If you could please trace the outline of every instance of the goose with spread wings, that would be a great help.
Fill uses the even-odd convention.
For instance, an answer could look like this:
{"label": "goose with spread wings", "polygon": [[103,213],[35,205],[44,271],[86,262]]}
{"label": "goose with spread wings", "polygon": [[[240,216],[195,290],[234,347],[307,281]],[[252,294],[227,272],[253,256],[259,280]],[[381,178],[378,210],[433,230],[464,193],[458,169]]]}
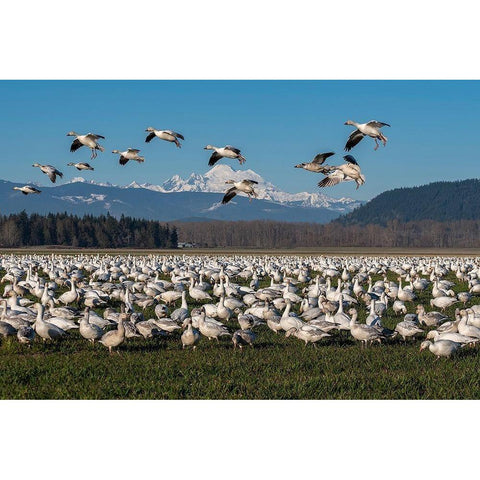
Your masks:
{"label": "goose with spread wings", "polygon": [[66,165],[68,166],[72,166],[76,168],[76,169],[80,171],[83,170],[94,170],[94,168],[89,165],[90,164],[84,162],[80,162],[76,163],[71,162]]}
{"label": "goose with spread wings", "polygon": [[230,145],[226,145],[225,147],[217,147],[210,145],[204,147],[205,150],[214,150],[209,160],[208,166],[213,166],[219,160],[224,157],[227,158],[238,159],[240,164],[244,164],[246,160],[241,154],[241,150]]}
{"label": "goose with spread wings", "polygon": [[361,172],[360,167],[353,156],[349,155],[345,155],[344,158],[347,162],[342,165],[334,167],[333,171],[321,181],[318,184],[319,187],[324,187],[333,186],[346,181],[355,181],[357,186],[355,187],[357,188],[365,183],[365,177]]}
{"label": "goose with spread wings", "polygon": [[331,156],[335,154],[334,152],[328,152],[326,153],[320,153],[315,156],[311,162],[307,163],[303,163],[295,165],[295,168],[302,168],[308,171],[318,173],[322,173],[327,174],[332,171],[335,167],[327,165],[323,165],[326,159]]}
{"label": "goose with spread wings", "polygon": [[234,180],[229,180],[224,183],[229,184],[233,184],[233,187],[229,188],[226,193],[222,200],[222,204],[228,203],[237,193],[241,192],[246,193],[250,200],[257,197],[257,193],[254,190],[253,186],[259,183],[256,181],[247,179],[243,179],[243,180],[239,182],[235,182]]}
{"label": "goose with spread wings", "polygon": [[74,152],[83,146],[86,146],[92,150],[91,159],[95,159],[97,155],[96,151],[99,150],[103,153],[104,149],[97,141],[99,139],[105,139],[105,137],[101,135],[90,133],[84,134],[86,135],[81,135],[71,130],[66,136],[72,136],[76,137],[72,143],[70,149],[71,152]]}
{"label": "goose with spread wings", "polygon": [[140,156],[139,155],[140,149],[129,148],[125,151],[113,150],[112,153],[116,153],[121,155],[120,156],[119,161],[120,165],[124,165],[128,163],[129,160],[134,160],[140,163],[144,162],[144,157]]}
{"label": "goose with spread wings", "polygon": [[13,187],[13,190],[17,190],[21,191],[24,195],[33,194],[40,194],[41,192],[41,190],[29,185],[24,185],[26,186],[18,187],[17,186]]}
{"label": "goose with spread wings", "polygon": [[35,167],[39,167],[41,171],[47,175],[52,182],[53,183],[57,182],[56,181],[56,177],[58,176],[63,179],[63,173],[61,172],[53,166],[51,165],[42,165],[38,163],[35,163],[31,166]]}
{"label": "goose with spread wings", "polygon": [[176,147],[181,149],[181,145],[177,138],[184,140],[184,136],[180,133],[169,130],[158,130],[152,127],[148,127],[145,131],[150,133],[146,138],[145,142],[148,143],[156,137],[163,140],[175,143]]}
{"label": "goose with spread wings", "polygon": [[374,150],[377,150],[379,146],[378,140],[382,140],[383,146],[385,146],[387,142],[387,138],[381,133],[380,129],[385,126],[391,127],[389,124],[372,120],[364,124],[360,124],[354,121],[348,120],[344,125],[352,125],[357,128],[350,134],[345,147],[345,151],[349,151],[361,141],[365,136],[369,136],[375,140],[375,145]]}

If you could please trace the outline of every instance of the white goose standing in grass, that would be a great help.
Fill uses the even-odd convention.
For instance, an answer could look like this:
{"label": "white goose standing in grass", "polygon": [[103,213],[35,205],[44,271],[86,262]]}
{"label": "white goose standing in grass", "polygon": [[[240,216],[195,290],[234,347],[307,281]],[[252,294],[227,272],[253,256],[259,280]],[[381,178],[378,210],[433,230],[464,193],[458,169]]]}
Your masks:
{"label": "white goose standing in grass", "polygon": [[148,143],[153,139],[157,137],[162,140],[175,143],[176,147],[181,149],[181,145],[177,138],[184,140],[184,136],[180,133],[169,130],[158,130],[152,127],[148,127],[145,131],[150,133],[146,138],[145,142]]}
{"label": "white goose standing in grass", "polygon": [[23,192],[21,193],[25,195],[32,194],[40,194],[41,192],[41,190],[29,185],[24,185],[26,186],[18,187],[13,187],[13,190],[17,190]]}
{"label": "white goose standing in grass", "polygon": [[[112,330],[104,334],[98,342],[102,344],[107,347],[108,347],[110,355],[112,353],[112,349],[122,344],[125,340],[125,331],[124,322],[127,317],[126,313],[121,313],[119,317],[118,326],[116,330]],[[117,353],[120,354],[118,351],[117,349]]]}
{"label": "white goose standing in grass", "polygon": [[127,164],[129,160],[134,160],[140,163],[144,162],[144,157],[140,156],[139,155],[140,150],[138,149],[129,148],[125,151],[120,151],[116,149],[115,148],[112,152],[120,155],[119,162],[119,164],[123,166]]}
{"label": "white goose standing in grass", "polygon": [[196,348],[196,346],[200,338],[200,332],[192,326],[192,318],[187,318],[184,322],[183,327],[187,329],[183,332],[181,336],[182,348],[183,349],[188,346],[192,346],[194,351]]}
{"label": "white goose standing in grass", "polygon": [[358,314],[356,308],[351,308],[348,313],[349,313],[351,317],[350,324],[350,331],[354,339],[361,341],[363,346],[366,347],[369,342],[377,341],[381,344],[381,340],[385,338],[378,330],[373,327],[363,324],[357,324],[357,318]]}
{"label": "white goose standing in grass", "polygon": [[44,312],[44,306],[39,303],[36,303],[35,306],[37,310],[37,317],[34,325],[37,335],[41,337],[44,341],[49,340],[55,340],[59,339],[67,333],[62,329],[53,324],[43,320]]}
{"label": "white goose standing in grass", "polygon": [[379,146],[377,139],[381,140],[384,146],[385,146],[387,142],[387,138],[380,131],[381,127],[385,126],[391,127],[389,124],[372,120],[364,124],[360,124],[354,121],[348,120],[344,125],[351,125],[356,127],[356,130],[351,133],[348,139],[345,147],[345,151],[349,151],[361,141],[365,136],[369,136],[375,140],[375,146],[374,150],[377,150]]}
{"label": "white goose standing in grass", "polygon": [[81,135],[71,130],[66,136],[72,136],[76,137],[72,143],[70,149],[71,152],[74,152],[83,146],[86,146],[91,149],[91,160],[97,157],[96,150],[104,151],[104,148],[96,141],[99,139],[105,139],[105,137],[101,135],[90,133],[84,134],[86,135]]}
{"label": "white goose standing in grass", "polygon": [[438,360],[441,356],[449,358],[454,354],[460,350],[465,344],[463,344],[449,340],[439,340],[433,343],[429,339],[422,342],[420,348],[420,352],[427,348],[437,357],[436,360]]}
{"label": "white goose standing in grass", "polygon": [[72,166],[76,168],[76,169],[80,171],[83,170],[94,170],[94,168],[87,163],[83,162],[79,162],[75,163],[73,162],[71,162],[66,165],[68,166]]}
{"label": "white goose standing in grass", "polygon": [[53,184],[54,182],[55,184],[57,175],[61,178],[63,178],[63,173],[61,172],[55,167],[51,165],[42,165],[38,163],[35,163],[31,166],[35,167],[39,167],[42,172],[47,175],[52,182]]}
{"label": "white goose standing in grass", "polygon": [[301,340],[305,342],[305,348],[310,342],[316,349],[316,342],[320,341],[323,338],[331,336],[320,328],[314,325],[305,325],[300,328],[293,327],[286,332],[286,337],[292,335]]}
{"label": "white goose standing in grass", "polygon": [[218,336],[229,336],[231,335],[226,327],[216,322],[213,322],[205,318],[205,311],[202,311],[198,318],[198,325],[200,333],[205,336],[210,340],[214,338],[219,342]]}
{"label": "white goose standing in grass", "polygon": [[239,182],[235,182],[234,180],[229,180],[224,183],[229,184],[233,184],[233,187],[227,190],[225,195],[222,200],[222,204],[225,204],[235,197],[238,192],[246,193],[250,201],[258,196],[256,192],[254,191],[253,186],[259,183],[256,181],[247,179],[243,179],[243,180]]}
{"label": "white goose standing in grass", "polygon": [[360,167],[354,157],[350,155],[345,155],[344,158],[346,163],[339,166],[335,166],[334,169],[331,173],[318,183],[319,187],[333,186],[346,181],[355,181],[357,189],[365,183],[365,176],[361,172]]}
{"label": "white goose standing in grass", "polygon": [[208,166],[214,166],[216,162],[222,158],[238,159],[240,164],[244,164],[246,160],[241,154],[241,150],[230,145],[226,145],[225,147],[217,147],[210,145],[204,147],[205,150],[214,150],[209,160]]}
{"label": "white goose standing in grass", "polygon": [[90,341],[93,345],[95,342],[95,340],[100,340],[104,333],[102,329],[98,326],[94,324],[89,323],[90,309],[91,308],[87,307],[85,309],[84,315],[80,321],[80,326],[79,331],[81,336]]}
{"label": "white goose standing in grass", "polygon": [[326,153],[320,153],[315,156],[311,162],[307,163],[302,163],[295,165],[295,168],[301,168],[311,172],[327,174],[336,168],[328,165],[323,165],[326,159],[334,154],[334,152],[328,152]]}

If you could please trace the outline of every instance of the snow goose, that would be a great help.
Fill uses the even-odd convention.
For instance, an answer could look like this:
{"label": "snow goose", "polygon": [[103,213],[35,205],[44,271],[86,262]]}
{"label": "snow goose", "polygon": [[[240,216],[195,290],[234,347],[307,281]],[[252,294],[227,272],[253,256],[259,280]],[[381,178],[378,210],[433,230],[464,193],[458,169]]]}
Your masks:
{"label": "snow goose", "polygon": [[313,325],[305,325],[300,328],[293,327],[286,332],[286,337],[292,335],[301,340],[305,342],[305,348],[310,342],[316,348],[316,342],[320,341],[323,338],[332,336],[321,329],[317,326]]}
{"label": "snow goose", "polygon": [[291,302],[287,300],[285,309],[282,314],[280,321],[280,325],[282,329],[286,332],[292,328],[300,329],[305,323],[299,318],[295,316],[290,314]]}
{"label": "snow goose", "polygon": [[186,291],[182,291],[182,302],[181,307],[173,311],[170,316],[171,319],[177,322],[182,322],[187,318],[189,314],[188,305],[186,299]]}
{"label": "snow goose", "polygon": [[445,321],[448,317],[443,314],[439,312],[434,311],[430,312],[426,312],[424,306],[420,304],[416,306],[416,310],[420,324],[427,326],[437,326],[441,323]]}
{"label": "snow goose", "polygon": [[349,151],[362,140],[365,136],[369,136],[375,140],[375,146],[374,150],[377,150],[379,145],[377,139],[381,140],[384,146],[385,146],[387,142],[387,138],[380,132],[380,128],[384,126],[390,127],[390,125],[385,123],[374,120],[368,122],[364,124],[360,124],[354,121],[348,120],[344,125],[351,125],[356,127],[356,130],[351,133],[347,141],[345,148],[346,151]]}
{"label": "snow goose", "polygon": [[404,320],[398,323],[395,328],[395,331],[398,332],[405,342],[407,341],[407,338],[414,337],[419,334],[423,334],[423,330],[418,327],[414,322]]}
{"label": "snow goose", "polygon": [[152,127],[148,127],[145,131],[150,133],[146,138],[145,142],[148,143],[157,136],[159,139],[171,142],[174,142],[178,149],[182,147],[178,139],[184,140],[184,136],[180,133],[169,130],[158,130]]}
{"label": "snow goose", "polygon": [[475,338],[480,339],[480,328],[477,327],[468,323],[468,318],[474,313],[470,308],[466,310],[461,310],[460,313],[461,319],[458,325],[458,333],[471,337]]}
{"label": "snow goose", "polygon": [[228,331],[226,327],[216,322],[211,321],[211,320],[206,318],[204,310],[198,318],[198,327],[201,334],[205,336],[210,340],[214,338],[219,342],[218,336],[229,336],[231,335]]}
{"label": "snow goose", "polygon": [[89,341],[93,344],[103,336],[104,332],[100,327],[94,324],[90,324],[89,321],[90,311],[90,307],[85,307],[84,317],[80,321],[80,326],[79,331],[81,336]]}
{"label": "snow goose", "polygon": [[358,314],[356,308],[352,308],[347,312],[351,315],[350,326],[350,331],[354,339],[360,341],[365,348],[370,340],[371,344],[373,341],[377,341],[381,344],[381,340],[385,338],[378,330],[373,327],[363,324],[357,324],[357,318]]}
{"label": "snow goose", "polygon": [[206,292],[200,289],[195,287],[194,280],[192,276],[189,290],[189,294],[191,298],[197,301],[212,300],[211,296]]}
{"label": "snow goose", "polygon": [[126,151],[120,151],[116,149],[113,150],[112,153],[121,155],[120,156],[119,160],[119,164],[123,166],[127,164],[129,160],[134,160],[140,163],[144,162],[144,157],[138,155],[140,151],[139,149],[128,148]]}
{"label": "snow goose", "polygon": [[235,349],[238,346],[241,350],[243,347],[243,345],[249,345],[253,347],[253,343],[256,338],[256,334],[252,331],[247,329],[247,330],[240,329],[240,330],[235,331],[232,337],[232,341]]}
{"label": "snow goose", "polygon": [[295,165],[295,168],[301,168],[311,172],[327,174],[336,168],[328,165],[323,165],[326,159],[334,154],[334,152],[329,152],[327,153],[321,153],[316,155],[310,163],[303,163]]}
{"label": "snow goose", "polygon": [[319,187],[333,186],[346,181],[355,181],[357,189],[365,183],[365,176],[361,172],[360,167],[352,155],[347,155],[343,157],[346,161],[346,163],[339,166],[335,166],[334,169],[331,173],[318,183]]}
{"label": "snow goose", "polygon": [[17,190],[22,192],[24,195],[33,194],[40,194],[41,192],[41,190],[29,185],[24,185],[26,186],[19,187],[15,186],[14,188],[13,186],[13,190]]}
{"label": "snow goose", "polygon": [[44,306],[39,303],[36,303],[35,306],[37,310],[37,317],[34,325],[36,334],[42,338],[44,342],[47,340],[54,340],[59,339],[67,333],[64,330],[51,323],[44,321],[43,317],[44,315]]}
{"label": "snow goose", "polygon": [[164,331],[169,332],[169,333],[181,328],[175,321],[169,318],[161,318],[159,319],[151,319],[151,321],[157,325],[157,327]]}
{"label": "snow goose", "polygon": [[29,326],[23,326],[18,329],[17,334],[17,338],[20,343],[30,345],[33,341],[35,337],[35,332],[33,328]]}
{"label": "snow goose", "polygon": [[83,146],[86,146],[91,149],[91,159],[95,159],[97,155],[96,150],[104,151],[104,148],[96,141],[99,139],[105,139],[105,137],[101,135],[90,133],[84,135],[80,135],[73,131],[70,131],[66,136],[72,136],[76,137],[72,143],[70,149],[71,152],[74,152]]}
{"label": "snow goose", "polygon": [[427,348],[437,357],[436,360],[438,360],[441,356],[449,358],[459,350],[463,345],[460,343],[449,340],[439,340],[433,343],[429,340],[426,340],[421,343],[420,350],[421,352]]}
{"label": "snow goose", "polygon": [[41,171],[47,175],[52,182],[53,184],[54,182],[55,184],[57,175],[61,178],[63,178],[63,173],[61,172],[53,166],[51,165],[42,165],[38,163],[35,163],[31,166],[35,167],[39,167]]}
{"label": "snow goose", "polygon": [[459,302],[460,301],[455,298],[444,296],[440,296],[442,297],[437,297],[430,300],[430,304],[433,308],[433,306],[440,308],[443,311],[454,304]]}
{"label": "snow goose", "polygon": [[[109,331],[102,336],[98,342],[109,348],[109,352],[111,355],[113,347],[117,347],[122,344],[125,340],[125,331],[124,322],[127,316],[124,312],[119,317],[118,325],[117,329]],[[119,354],[118,349],[117,352]]]}
{"label": "snow goose", "polygon": [[427,333],[427,339],[433,339],[435,343],[440,340],[448,340],[463,344],[473,345],[480,341],[480,339],[460,334],[461,333],[455,332],[441,333],[435,330],[433,330]]}
{"label": "snow goose", "polygon": [[238,192],[246,193],[250,201],[254,198],[256,198],[257,194],[254,190],[253,185],[259,184],[255,180],[244,179],[238,183],[233,180],[229,180],[224,183],[229,184],[233,184],[233,187],[227,190],[225,195],[222,200],[222,204],[226,204],[237,195]]}
{"label": "snow goose", "polygon": [[183,349],[188,346],[192,346],[195,351],[196,346],[200,338],[200,332],[192,326],[192,318],[187,318],[184,322],[184,328],[187,327],[184,331],[181,336],[182,348]]}
{"label": "snow goose", "polygon": [[205,150],[214,150],[214,151],[209,160],[208,166],[214,166],[216,162],[222,158],[238,159],[240,164],[244,164],[246,160],[241,154],[241,150],[230,145],[226,145],[225,147],[217,147],[210,145],[204,147]]}
{"label": "snow goose", "polygon": [[79,162],[75,163],[71,162],[66,165],[68,166],[72,166],[76,168],[76,169],[80,171],[83,170],[94,170],[94,168],[87,163],[83,162]]}

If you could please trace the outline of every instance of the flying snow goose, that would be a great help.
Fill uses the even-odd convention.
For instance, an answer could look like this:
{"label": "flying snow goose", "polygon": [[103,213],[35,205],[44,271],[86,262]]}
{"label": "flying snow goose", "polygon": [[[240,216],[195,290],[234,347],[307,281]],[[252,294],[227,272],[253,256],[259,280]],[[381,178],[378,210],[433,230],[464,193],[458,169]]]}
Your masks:
{"label": "flying snow goose", "polygon": [[387,138],[380,132],[380,128],[384,126],[390,127],[389,124],[372,120],[364,124],[360,124],[354,121],[348,120],[344,125],[354,125],[357,129],[351,133],[349,137],[345,147],[345,151],[349,151],[362,140],[364,136],[368,136],[374,139],[376,145],[374,150],[377,150],[379,146],[377,139],[381,140],[384,146],[385,146],[387,142]]}
{"label": "flying snow goose", "polygon": [[141,151],[138,149],[129,148],[125,151],[120,151],[116,149],[111,152],[114,153],[120,154],[120,156],[119,161],[120,165],[125,165],[130,160],[134,160],[140,163],[144,162],[145,158],[140,156],[137,154]]}
{"label": "flying snow goose", "polygon": [[94,168],[92,167],[87,163],[82,162],[76,163],[71,162],[66,165],[68,166],[73,166],[78,170],[94,170]]}
{"label": "flying snow goose", "polygon": [[230,145],[226,145],[225,147],[217,147],[210,145],[204,147],[205,150],[214,150],[214,151],[209,160],[208,166],[213,166],[219,160],[224,157],[227,158],[238,159],[240,164],[244,164],[246,160],[241,154],[241,150]]}
{"label": "flying snow goose", "polygon": [[256,181],[247,179],[243,179],[243,180],[239,182],[235,182],[234,180],[229,180],[224,183],[229,184],[233,184],[233,187],[227,190],[225,195],[222,200],[222,204],[225,204],[235,197],[238,192],[242,192],[247,194],[250,200],[257,197],[257,193],[254,191],[253,186],[259,183]]}
{"label": "flying snow goose", "polygon": [[70,131],[66,136],[73,136],[77,138],[72,142],[70,150],[72,152],[74,152],[83,146],[86,146],[91,149],[92,153],[91,155],[91,159],[96,158],[97,155],[96,150],[104,151],[104,148],[96,141],[99,139],[105,139],[105,137],[101,135],[90,133],[84,135],[80,135],[73,131]]}
{"label": "flying snow goose", "polygon": [[40,194],[41,192],[42,191],[30,185],[26,185],[22,187],[13,187],[13,190],[17,190],[21,191],[24,195],[33,194]]}
{"label": "flying snow goose", "polygon": [[176,143],[177,148],[181,148],[181,145],[177,138],[184,140],[184,136],[180,133],[169,130],[158,130],[152,127],[148,127],[145,131],[150,133],[146,138],[145,142],[148,143],[157,136],[160,139]]}
{"label": "flying snow goose", "polygon": [[31,166],[35,167],[39,167],[41,171],[47,175],[52,182],[52,183],[56,183],[56,178],[57,174],[60,178],[63,178],[63,173],[61,172],[53,166],[51,165],[42,165],[38,163],[35,163]]}
{"label": "flying snow goose", "polygon": [[354,180],[356,183],[356,189],[365,183],[365,176],[361,172],[360,167],[352,155],[345,155],[344,158],[347,163],[334,167],[333,173],[331,173],[318,183],[319,187],[333,186],[345,181],[349,181]]}
{"label": "flying snow goose", "polygon": [[307,163],[303,163],[295,165],[295,168],[302,168],[308,171],[327,174],[336,168],[328,165],[323,165],[326,159],[334,154],[334,152],[328,152],[326,153],[320,153],[315,156],[311,162]]}

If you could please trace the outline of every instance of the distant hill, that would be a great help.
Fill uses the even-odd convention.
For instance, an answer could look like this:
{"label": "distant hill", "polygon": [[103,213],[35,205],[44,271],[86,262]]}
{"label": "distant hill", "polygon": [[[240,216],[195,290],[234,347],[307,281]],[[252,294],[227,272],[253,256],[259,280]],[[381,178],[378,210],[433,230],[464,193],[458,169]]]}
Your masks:
{"label": "distant hill", "polygon": [[25,196],[12,188],[21,184],[0,180],[0,214],[6,215],[23,211],[29,214],[36,213],[43,215],[50,213],[66,213],[82,216],[86,214],[96,216],[108,213],[116,218],[124,215],[139,219],[156,220],[166,222],[195,219],[220,220],[266,220],[326,223],[339,216],[342,212],[337,209],[318,207],[310,207],[279,203],[265,199],[256,199],[250,202],[246,196],[238,195],[226,205],[220,204],[224,193],[218,193],[183,191],[167,193],[160,192],[145,188],[124,188],[110,185],[106,186],[83,182],[68,183],[56,186],[40,187],[42,194]]}
{"label": "distant hill", "polygon": [[403,222],[426,220],[432,220],[441,222],[461,220],[480,220],[480,179],[470,179],[460,181],[446,182],[436,182],[417,187],[395,189],[384,192],[353,211],[335,220],[346,225],[362,225],[371,224],[386,225],[388,221],[396,220]]}

